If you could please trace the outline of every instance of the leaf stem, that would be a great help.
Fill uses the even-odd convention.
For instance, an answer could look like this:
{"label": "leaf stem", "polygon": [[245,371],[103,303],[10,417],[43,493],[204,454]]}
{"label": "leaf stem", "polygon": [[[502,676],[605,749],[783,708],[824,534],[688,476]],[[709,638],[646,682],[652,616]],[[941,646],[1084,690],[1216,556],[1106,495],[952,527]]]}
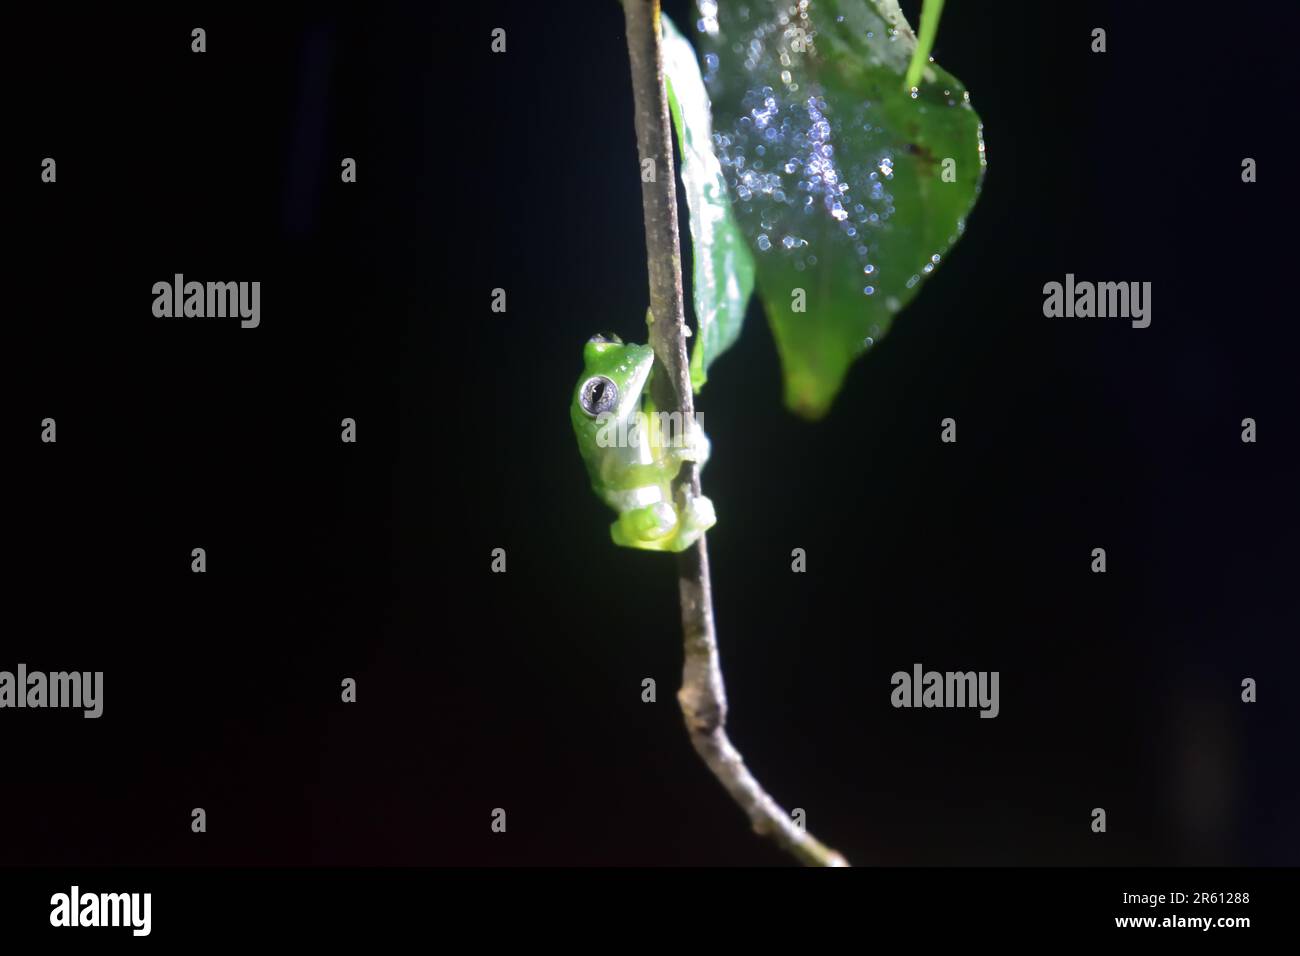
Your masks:
{"label": "leaf stem", "polygon": [[[661,367],[654,377],[652,397],[660,411],[679,412],[681,422],[694,422],[694,406],[687,353],[674,168],[662,56],[659,0],[623,0],[635,109],[635,126],[641,160],[653,159],[654,181],[641,177],[651,313],[649,340]],[[726,698],[716,640],[707,549],[703,535],[694,547],[678,555],[679,592],[684,638],[683,684],[677,696],[693,746],[707,766],[749,818],[753,828],[807,865],[846,866],[844,858],[809,835],[771,798],[752,775],[725,732]],[[700,495],[699,469],[687,462],[673,484],[680,506],[683,489]]]}
{"label": "leaf stem", "polygon": [[920,15],[918,41],[905,77],[905,89],[910,90],[918,87],[923,69],[928,62],[937,34],[938,25],[943,6],[943,0],[925,0]]}

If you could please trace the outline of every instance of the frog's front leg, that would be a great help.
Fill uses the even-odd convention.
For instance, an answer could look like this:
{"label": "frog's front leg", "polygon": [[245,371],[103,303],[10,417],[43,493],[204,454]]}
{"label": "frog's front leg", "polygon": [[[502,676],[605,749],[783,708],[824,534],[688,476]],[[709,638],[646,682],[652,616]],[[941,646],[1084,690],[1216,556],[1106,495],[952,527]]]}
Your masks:
{"label": "frog's front leg", "polygon": [[682,459],[695,462],[697,466],[697,471],[702,469],[710,456],[711,444],[703,429],[696,424],[692,424],[686,431],[686,447],[683,452]]}
{"label": "frog's front leg", "polygon": [[684,426],[672,433],[667,445],[665,457],[680,462],[694,462],[697,466],[697,471],[703,468],[710,455],[711,443],[704,431],[697,423],[687,419]]}

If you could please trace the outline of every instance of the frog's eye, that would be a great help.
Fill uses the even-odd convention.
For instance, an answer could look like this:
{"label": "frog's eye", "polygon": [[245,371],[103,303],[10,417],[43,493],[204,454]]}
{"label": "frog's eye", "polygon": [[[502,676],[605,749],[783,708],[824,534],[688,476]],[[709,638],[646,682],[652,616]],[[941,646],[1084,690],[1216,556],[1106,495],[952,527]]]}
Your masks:
{"label": "frog's eye", "polygon": [[593,417],[610,411],[615,408],[618,402],[619,394],[617,385],[610,379],[604,376],[594,376],[583,383],[579,396],[580,405],[586,414]]}
{"label": "frog's eye", "polygon": [[610,344],[623,345],[623,340],[617,334],[601,332],[592,336],[589,341],[596,344]]}

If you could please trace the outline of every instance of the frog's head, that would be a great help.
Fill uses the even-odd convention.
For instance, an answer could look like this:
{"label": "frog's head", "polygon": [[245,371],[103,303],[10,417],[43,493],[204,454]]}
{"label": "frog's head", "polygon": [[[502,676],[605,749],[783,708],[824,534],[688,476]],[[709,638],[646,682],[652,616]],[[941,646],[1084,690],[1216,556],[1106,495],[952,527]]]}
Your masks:
{"label": "frog's head", "polygon": [[631,479],[634,469],[649,464],[643,441],[632,438],[644,432],[635,430],[654,360],[652,348],[646,345],[626,344],[613,335],[596,335],[584,346],[584,370],[577,382],[571,403],[571,418],[578,445],[595,488],[602,493],[611,488],[620,487]]}
{"label": "frog's head", "polygon": [[594,445],[596,431],[609,419],[626,421],[640,409],[642,396],[653,365],[654,357],[652,348],[647,345],[626,344],[614,335],[595,335],[584,346],[584,369],[575,389],[571,410],[571,416],[580,441],[589,438]]}

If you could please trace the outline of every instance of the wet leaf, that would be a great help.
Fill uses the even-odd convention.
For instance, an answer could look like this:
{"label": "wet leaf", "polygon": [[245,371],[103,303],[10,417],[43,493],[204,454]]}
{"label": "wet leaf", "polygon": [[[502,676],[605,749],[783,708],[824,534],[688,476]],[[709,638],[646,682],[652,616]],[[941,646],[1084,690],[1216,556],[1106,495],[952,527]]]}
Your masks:
{"label": "wet leaf", "polygon": [[691,380],[697,393],[706,380],[709,365],[738,339],[755,280],[753,258],[732,213],[723,171],[714,152],[708,97],[693,47],[666,16],[662,17],[663,53],[669,103],[682,156],[681,175],[687,201],[693,260],[693,286],[697,331],[691,355]]}
{"label": "wet leaf", "polygon": [[960,81],[930,62],[915,91],[903,86],[916,39],[894,0],[813,0],[805,5],[765,0],[702,2],[698,41],[705,56],[705,82],[712,101],[716,152],[734,199],[733,211],[755,255],[758,287],[781,355],[787,406],[808,419],[827,413],[853,361],[878,342],[961,234],[980,189],[985,166],[981,124]]}

